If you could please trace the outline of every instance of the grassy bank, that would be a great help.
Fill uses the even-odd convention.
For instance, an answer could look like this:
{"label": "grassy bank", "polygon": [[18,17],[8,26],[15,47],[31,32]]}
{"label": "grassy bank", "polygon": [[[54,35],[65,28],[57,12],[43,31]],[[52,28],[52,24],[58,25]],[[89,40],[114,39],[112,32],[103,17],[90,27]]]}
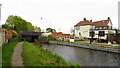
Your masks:
{"label": "grassy bank", "polygon": [[53,54],[48,50],[43,50],[40,46],[36,46],[30,43],[26,42],[24,42],[23,46],[22,50],[23,48],[22,55],[23,61],[25,66],[73,66],[77,67],[79,65],[72,63],[66,62],[63,58],[55,54]]}
{"label": "grassy bank", "polygon": [[7,43],[2,46],[2,66],[11,66],[11,58],[14,51],[14,48],[18,42],[19,41],[14,41],[16,42],[11,42]]}
{"label": "grassy bank", "polygon": [[2,64],[1,65],[2,61],[2,46],[0,46],[0,68],[1,68]]}

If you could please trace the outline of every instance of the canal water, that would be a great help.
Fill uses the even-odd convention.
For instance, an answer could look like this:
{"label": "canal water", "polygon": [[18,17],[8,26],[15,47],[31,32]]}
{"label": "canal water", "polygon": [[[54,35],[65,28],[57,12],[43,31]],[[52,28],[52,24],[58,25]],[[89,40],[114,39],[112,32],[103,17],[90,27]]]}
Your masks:
{"label": "canal water", "polygon": [[66,61],[73,62],[79,64],[81,66],[119,66],[120,64],[120,54],[107,52],[99,51],[88,49],[81,48],[79,47],[75,47],[65,46],[53,44],[47,45],[45,44],[43,47],[43,49],[47,49],[51,51],[53,53],[59,54],[58,55],[63,57]]}

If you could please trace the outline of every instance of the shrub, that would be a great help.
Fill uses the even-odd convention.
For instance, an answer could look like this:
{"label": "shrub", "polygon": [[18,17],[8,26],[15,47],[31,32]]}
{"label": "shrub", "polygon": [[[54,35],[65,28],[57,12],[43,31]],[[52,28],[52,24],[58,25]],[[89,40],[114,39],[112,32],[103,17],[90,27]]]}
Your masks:
{"label": "shrub", "polygon": [[13,38],[18,38],[20,35],[14,30],[12,30],[12,34]]}
{"label": "shrub", "polygon": [[56,39],[52,36],[54,35],[48,35],[48,39],[49,41],[54,40]]}

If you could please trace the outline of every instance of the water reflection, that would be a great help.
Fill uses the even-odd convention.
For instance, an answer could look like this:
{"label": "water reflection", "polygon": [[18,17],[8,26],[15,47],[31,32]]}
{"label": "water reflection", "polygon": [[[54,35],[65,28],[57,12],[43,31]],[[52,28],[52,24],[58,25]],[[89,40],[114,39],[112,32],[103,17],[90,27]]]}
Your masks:
{"label": "water reflection", "polygon": [[80,65],[81,66],[116,66],[120,65],[120,56],[119,58],[120,54],[114,53],[104,52],[102,51],[98,51],[87,49],[75,47],[73,47],[58,45],[51,44],[49,45],[44,45],[43,47],[44,49],[48,49],[54,53],[56,53],[61,56],[67,61],[76,63]]}

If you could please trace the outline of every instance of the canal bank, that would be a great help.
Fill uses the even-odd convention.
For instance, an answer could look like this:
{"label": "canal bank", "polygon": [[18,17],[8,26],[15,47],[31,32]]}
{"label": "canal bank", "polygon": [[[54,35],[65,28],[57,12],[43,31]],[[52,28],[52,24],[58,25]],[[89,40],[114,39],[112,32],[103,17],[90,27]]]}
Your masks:
{"label": "canal bank", "polygon": [[60,56],[59,56],[56,54],[51,53],[49,50],[46,50],[42,49],[42,47],[36,44],[31,43],[27,42],[24,42],[22,48],[22,54],[23,62],[26,67],[29,66],[28,68],[30,67],[31,68],[40,68],[44,67],[42,68],[47,67],[54,68],[56,65],[58,67],[65,66],[61,68],[64,68],[66,68],[68,66],[70,68],[79,68],[79,65],[74,63],[69,62],[64,60],[64,58],[63,58]]}
{"label": "canal bank", "polygon": [[97,66],[99,66],[99,68],[103,68],[101,66],[119,66],[120,64],[120,54],[116,53],[108,52],[101,51],[85,48],[71,46],[67,46],[66,44],[66,46],[58,44],[45,44],[41,47],[46,50],[46,49],[49,50],[54,54],[56,54],[63,57],[65,60],[73,63],[79,64],[81,68],[84,66],[86,67],[87,66],[89,68],[89,67],[92,68],[91,65],[92,66],[94,66],[94,67],[92,67],[95,68],[96,65]]}
{"label": "canal bank", "polygon": [[93,45],[81,44],[68,42],[62,42],[58,41],[60,42],[56,41],[49,41],[49,43],[54,44],[66,45],[67,46],[80,47],[90,49],[103,51],[107,52],[120,53],[120,48],[109,47],[103,46]]}

